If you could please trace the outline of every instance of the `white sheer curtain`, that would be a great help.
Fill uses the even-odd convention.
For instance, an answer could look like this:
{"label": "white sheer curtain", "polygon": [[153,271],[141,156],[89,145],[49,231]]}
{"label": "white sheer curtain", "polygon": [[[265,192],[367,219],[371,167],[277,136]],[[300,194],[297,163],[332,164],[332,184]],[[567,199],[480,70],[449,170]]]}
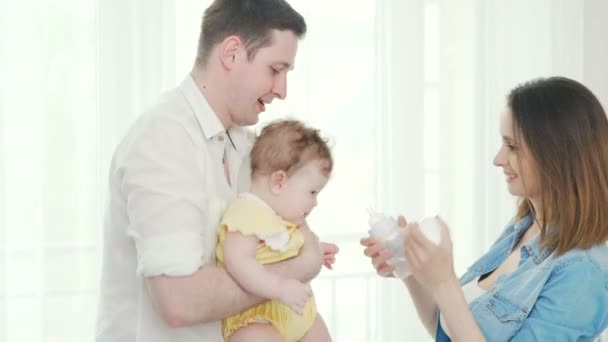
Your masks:
{"label": "white sheer curtain", "polygon": [[[311,219],[311,225],[324,239],[338,242],[342,250],[335,271],[324,271],[314,285],[319,305],[336,341],[379,341],[428,340],[402,283],[377,278],[357,241],[367,232],[365,207],[372,206],[391,214],[402,213],[412,219],[440,213],[452,227],[457,271],[461,272],[487,248],[513,213],[514,200],[508,195],[499,172],[490,164],[498,144],[498,117],[507,91],[518,83],[535,77],[559,74],[583,81],[608,104],[608,43],[604,36],[608,26],[601,18],[608,5],[600,0],[577,2],[565,0],[519,1],[365,0],[291,0],[292,5],[306,17],[309,29],[290,77],[288,100],[274,105],[263,121],[290,114],[318,127],[332,139],[337,168]],[[25,0],[0,2],[0,180],[0,341],[92,341],[96,304],[100,227],[106,187],[107,169],[112,150],[136,115],[162,91],[175,85],[186,75],[193,61],[202,11],[210,0],[163,1]]]}
{"label": "white sheer curtain", "polygon": [[0,90],[0,341],[35,341],[58,340],[81,341],[90,335],[93,319],[91,313],[95,310],[97,262],[96,252],[101,203],[98,195],[101,188],[98,149],[100,135],[96,96],[97,48],[94,1],[0,1],[0,71],[2,86]]}

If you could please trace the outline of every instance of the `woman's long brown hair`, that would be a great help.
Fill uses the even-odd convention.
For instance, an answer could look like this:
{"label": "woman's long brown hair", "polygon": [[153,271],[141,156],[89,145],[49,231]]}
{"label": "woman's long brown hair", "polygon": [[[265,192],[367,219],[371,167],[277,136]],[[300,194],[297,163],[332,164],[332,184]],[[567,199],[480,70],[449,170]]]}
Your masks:
{"label": "woman's long brown hair", "polygon": [[[516,139],[522,139],[528,147],[528,151],[534,159],[540,187],[541,223],[541,246],[560,255],[572,249],[579,248],[583,249],[608,240],[608,120],[605,112],[595,95],[583,85],[573,80],[561,77],[542,78],[517,86],[508,96],[508,105],[512,112]],[[528,200],[523,200],[519,205],[517,217],[521,218],[534,210]]]}

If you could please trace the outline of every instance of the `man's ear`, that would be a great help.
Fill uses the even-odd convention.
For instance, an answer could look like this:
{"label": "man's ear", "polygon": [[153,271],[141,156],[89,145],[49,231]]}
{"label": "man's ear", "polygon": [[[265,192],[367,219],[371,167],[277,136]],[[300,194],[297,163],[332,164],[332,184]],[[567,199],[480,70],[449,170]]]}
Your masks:
{"label": "man's ear", "polygon": [[220,59],[224,68],[228,69],[228,70],[232,69],[236,62],[239,51],[243,46],[241,39],[238,36],[232,35],[224,39],[220,45]]}
{"label": "man's ear", "polygon": [[288,177],[286,172],[282,170],[280,170],[272,173],[270,177],[270,187],[273,194],[279,194],[282,190],[286,182]]}

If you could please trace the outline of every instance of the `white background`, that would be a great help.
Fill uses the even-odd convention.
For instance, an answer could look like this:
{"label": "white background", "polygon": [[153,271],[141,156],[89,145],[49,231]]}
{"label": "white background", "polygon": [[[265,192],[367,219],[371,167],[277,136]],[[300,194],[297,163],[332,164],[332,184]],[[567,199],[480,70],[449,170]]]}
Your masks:
{"label": "white background", "polygon": [[[608,23],[604,19],[608,4],[602,1],[538,0],[534,1],[416,0],[290,0],[291,5],[307,19],[308,34],[301,44],[294,71],[289,75],[288,100],[271,107],[264,121],[290,114],[320,128],[331,139],[337,168],[310,220],[312,228],[325,240],[337,242],[342,248],[334,271],[325,271],[313,282],[320,309],[336,341],[429,341],[401,282],[376,278],[358,243],[367,230],[366,207],[371,206],[391,214],[401,213],[413,220],[440,213],[450,225],[455,246],[456,270],[460,273],[489,246],[513,214],[515,201],[507,192],[500,172],[490,164],[499,144],[498,119],[507,92],[518,83],[540,76],[562,75],[582,81],[598,95],[605,106],[608,102]],[[193,64],[202,13],[209,1],[0,0],[0,341],[93,341],[99,272],[100,236],[108,166],[112,151],[134,118],[162,92],[181,82]]]}

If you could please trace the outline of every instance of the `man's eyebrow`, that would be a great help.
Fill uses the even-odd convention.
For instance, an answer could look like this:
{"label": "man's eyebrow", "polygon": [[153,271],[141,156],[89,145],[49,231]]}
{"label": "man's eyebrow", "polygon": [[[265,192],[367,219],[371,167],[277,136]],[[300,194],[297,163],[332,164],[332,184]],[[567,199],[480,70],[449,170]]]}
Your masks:
{"label": "man's eyebrow", "polygon": [[293,70],[294,68],[295,67],[290,64],[285,62],[279,62],[274,64],[277,65],[281,66],[281,68],[286,68],[290,70]]}

